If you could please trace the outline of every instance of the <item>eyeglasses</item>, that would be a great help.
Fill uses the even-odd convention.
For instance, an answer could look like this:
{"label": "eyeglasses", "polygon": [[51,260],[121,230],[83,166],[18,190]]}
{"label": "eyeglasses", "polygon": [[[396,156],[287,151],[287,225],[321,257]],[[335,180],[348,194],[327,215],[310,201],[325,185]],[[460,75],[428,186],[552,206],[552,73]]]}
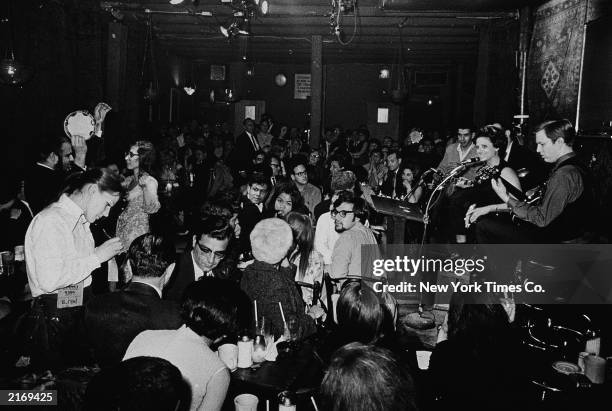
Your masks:
{"label": "eyeglasses", "polygon": [[302,171],[300,172],[294,173],[296,176],[303,177],[307,175],[307,172],[306,171]]}
{"label": "eyeglasses", "polygon": [[280,165],[276,163],[271,163],[270,166],[273,167],[280,167]]}
{"label": "eyeglasses", "polygon": [[340,215],[341,218],[344,218],[348,215],[346,214],[354,213],[354,211],[348,210],[343,210],[339,211],[335,209],[331,210],[331,215],[334,219],[337,215]]}
{"label": "eyeglasses", "polygon": [[225,258],[226,254],[225,252],[214,252],[207,247],[206,247],[202,245],[198,242],[196,242],[197,245],[199,249],[202,254],[207,256],[211,254],[213,255],[214,259],[219,260]]}
{"label": "eyeglasses", "polygon": [[134,152],[129,151],[125,153],[125,157],[134,158],[134,157],[138,157],[139,155],[138,153],[134,153]]}

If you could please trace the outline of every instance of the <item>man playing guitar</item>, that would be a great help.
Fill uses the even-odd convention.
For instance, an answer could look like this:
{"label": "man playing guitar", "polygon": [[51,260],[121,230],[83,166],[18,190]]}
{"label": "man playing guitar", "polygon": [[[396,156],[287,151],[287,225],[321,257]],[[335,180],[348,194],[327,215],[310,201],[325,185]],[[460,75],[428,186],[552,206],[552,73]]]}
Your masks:
{"label": "man playing guitar", "polygon": [[491,181],[492,187],[499,197],[508,207],[511,213],[517,217],[520,224],[513,224],[506,220],[496,219],[488,216],[476,221],[476,239],[480,243],[567,243],[584,242],[589,226],[587,219],[592,213],[591,207],[593,203],[586,169],[580,163],[572,147],[576,136],[576,131],[571,123],[566,119],[542,123],[536,130],[537,151],[546,163],[555,163],[551,173],[545,184],[546,187],[540,202],[531,204],[519,200],[508,194],[506,187],[499,179]]}

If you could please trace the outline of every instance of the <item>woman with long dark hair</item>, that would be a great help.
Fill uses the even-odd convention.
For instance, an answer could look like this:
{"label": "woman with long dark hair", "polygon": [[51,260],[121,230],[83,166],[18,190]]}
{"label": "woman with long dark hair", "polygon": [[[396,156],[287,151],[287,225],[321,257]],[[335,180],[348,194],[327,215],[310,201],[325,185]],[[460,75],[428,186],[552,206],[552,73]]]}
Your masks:
{"label": "woman with long dark hair", "polygon": [[121,239],[123,246],[123,251],[127,251],[132,241],[139,236],[150,232],[149,216],[157,212],[161,206],[157,196],[158,182],[152,175],[152,170],[155,160],[155,149],[151,142],[141,140],[132,145],[125,157],[128,169],[133,173],[126,178],[122,184],[127,193],[127,206],[119,216],[117,222],[117,236]]}
{"label": "woman with long dark hair", "polygon": [[[324,263],[322,255],[314,249],[314,230],[309,216],[301,213],[292,211],[286,216],[286,220],[292,229],[295,249],[290,254],[289,261],[296,266],[296,271],[295,280],[304,283],[313,284],[316,282],[322,283],[323,271]],[[307,287],[302,287],[302,297],[307,307],[317,303],[313,299],[313,290]]]}

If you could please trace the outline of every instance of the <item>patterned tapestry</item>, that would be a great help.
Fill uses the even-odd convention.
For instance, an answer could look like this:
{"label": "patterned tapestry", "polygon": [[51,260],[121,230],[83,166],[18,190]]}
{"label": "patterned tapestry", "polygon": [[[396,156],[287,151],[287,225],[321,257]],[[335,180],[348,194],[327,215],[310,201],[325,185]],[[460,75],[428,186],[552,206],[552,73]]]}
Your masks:
{"label": "patterned tapestry", "polygon": [[538,8],[534,21],[534,27],[530,46],[527,77],[530,118],[530,123],[534,125],[546,119],[557,117],[567,118],[574,122],[577,104],[583,37],[587,0],[553,0]]}

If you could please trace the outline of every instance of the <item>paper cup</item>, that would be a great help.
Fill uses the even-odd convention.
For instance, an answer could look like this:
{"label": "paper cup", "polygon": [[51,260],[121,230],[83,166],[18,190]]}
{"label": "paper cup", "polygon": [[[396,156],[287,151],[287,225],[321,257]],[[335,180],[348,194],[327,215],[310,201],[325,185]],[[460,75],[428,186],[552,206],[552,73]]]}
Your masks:
{"label": "paper cup", "polygon": [[430,351],[418,351],[416,352],[418,365],[419,369],[424,370],[428,370],[429,366],[430,359],[432,352]]}
{"label": "paper cup", "polygon": [[605,376],[606,360],[600,356],[590,355],[584,358],[585,368],[584,374],[594,383],[597,384],[601,384],[604,382]]}
{"label": "paper cup", "polygon": [[258,400],[259,401],[257,396],[250,394],[242,394],[235,397],[234,401],[235,407],[235,411],[257,411]]}
{"label": "paper cup", "polygon": [[222,362],[233,372],[237,367],[238,353],[238,348],[236,344],[224,344],[219,347],[218,351],[218,355]]}

